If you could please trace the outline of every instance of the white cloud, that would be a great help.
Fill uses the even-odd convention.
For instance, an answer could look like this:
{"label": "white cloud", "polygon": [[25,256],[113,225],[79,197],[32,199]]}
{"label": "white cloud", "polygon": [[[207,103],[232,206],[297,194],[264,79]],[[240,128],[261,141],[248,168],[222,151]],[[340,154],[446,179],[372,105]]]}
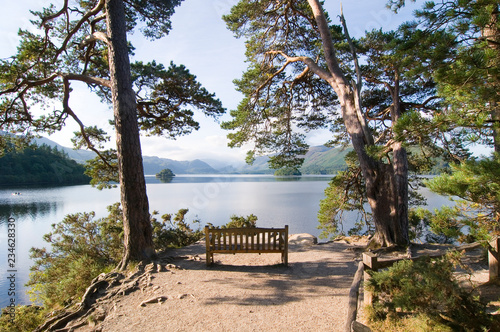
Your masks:
{"label": "white cloud", "polygon": [[218,135],[216,135],[206,136],[205,141],[206,143],[210,144],[215,147],[227,147],[227,145],[229,141],[226,136]]}
{"label": "white cloud", "polygon": [[306,141],[310,146],[314,146],[323,145],[333,138],[333,134],[327,129],[318,129],[320,130],[315,130],[308,133],[307,136]]}
{"label": "white cloud", "polygon": [[228,139],[222,135],[211,135],[207,136],[203,131],[192,134],[188,136],[178,138],[173,140],[157,137],[142,137],[143,151],[143,155],[160,157],[177,160],[212,159],[231,162],[243,162],[245,157],[246,149],[232,149],[227,146]]}

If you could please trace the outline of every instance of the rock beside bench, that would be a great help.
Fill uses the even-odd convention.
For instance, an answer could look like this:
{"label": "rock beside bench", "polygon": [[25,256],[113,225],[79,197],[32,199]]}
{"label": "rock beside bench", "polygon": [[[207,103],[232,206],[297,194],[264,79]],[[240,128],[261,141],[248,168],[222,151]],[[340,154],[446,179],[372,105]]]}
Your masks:
{"label": "rock beside bench", "polygon": [[301,234],[296,234],[290,235],[289,239],[288,240],[289,245],[311,246],[318,243],[317,237],[307,233],[299,233]]}

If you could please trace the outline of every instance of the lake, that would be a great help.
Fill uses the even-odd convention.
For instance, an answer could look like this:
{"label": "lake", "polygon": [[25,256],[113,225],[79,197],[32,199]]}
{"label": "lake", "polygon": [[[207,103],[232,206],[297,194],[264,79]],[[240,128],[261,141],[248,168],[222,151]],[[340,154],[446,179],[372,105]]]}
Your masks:
{"label": "lake", "polygon": [[[152,176],[146,177],[150,211],[156,210],[161,214],[170,213],[175,214],[180,208],[188,208],[187,220],[200,219],[202,228],[207,222],[219,226],[228,223],[231,215],[246,216],[254,213],[258,218],[257,223],[258,227],[282,227],[287,224],[290,234],[299,233],[308,233],[317,236],[322,232],[318,228],[317,215],[320,200],[324,198],[324,190],[332,176],[277,177],[265,175],[178,175],[168,183],[164,183]],[[96,217],[103,217],[107,215],[107,206],[119,201],[119,190],[115,188],[100,191],[88,185],[44,188],[18,188],[0,189],[0,309],[9,303],[8,291],[10,286],[8,259],[8,221],[10,217],[15,220],[16,238],[15,264],[16,276],[16,304],[28,304],[29,300],[25,293],[24,284],[28,281],[31,262],[29,255],[29,248],[47,246],[41,237],[51,230],[51,225],[60,221],[69,213],[96,211]],[[449,204],[447,199],[430,193],[424,189],[423,194],[432,199],[433,207]]]}

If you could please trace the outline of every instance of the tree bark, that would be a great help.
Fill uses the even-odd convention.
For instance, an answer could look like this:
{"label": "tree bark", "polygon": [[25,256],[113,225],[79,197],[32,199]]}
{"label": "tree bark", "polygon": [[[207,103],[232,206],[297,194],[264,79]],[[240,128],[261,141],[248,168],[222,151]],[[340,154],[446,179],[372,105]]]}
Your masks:
{"label": "tree bark", "polygon": [[[488,65],[493,68],[497,68],[499,64],[500,52],[500,35],[498,18],[499,14],[499,7],[497,4],[492,10],[488,24],[481,31],[482,36],[487,42],[488,47],[497,54],[497,57]],[[491,116],[493,123],[493,130],[494,150],[496,153],[500,153],[500,83],[498,75],[491,74],[496,71],[491,71],[488,75],[489,83],[493,85],[496,89],[496,95],[494,95],[490,103],[491,112]]]}
{"label": "tree bark", "polygon": [[[408,189],[409,185],[408,176],[408,157],[406,149],[403,146],[402,142],[397,141],[392,144],[393,156],[393,162],[392,160],[394,174],[396,203],[395,208],[396,208],[397,220],[396,222],[401,230],[396,235],[395,242],[399,244],[405,243],[409,244],[408,213]],[[391,117],[392,123],[396,123],[401,116],[400,89],[400,78],[399,71],[395,68],[394,81],[394,86],[392,91],[393,107],[391,113]],[[398,238],[399,235],[402,238]]]}
{"label": "tree bark", "polygon": [[[372,211],[372,216],[375,227],[375,233],[374,240],[381,246],[399,245],[404,246],[408,245],[408,169],[406,152],[400,143],[393,144],[393,164],[386,164],[368,155],[366,148],[374,142],[373,137],[366,137],[368,131],[364,128],[358,116],[363,113],[357,108],[356,97],[356,86],[351,86],[342,71],[335,56],[334,47],[326,18],[319,0],[308,0],[316,20],[322,40],[326,60],[331,77],[327,80],[336,93],[341,106],[341,110],[345,126],[350,136],[353,147],[357,155],[365,182],[368,201]],[[399,112],[399,91],[395,89],[398,96],[394,98],[396,111]]]}
{"label": "tree bark", "polygon": [[122,0],[106,0],[105,7],[107,18],[107,31],[109,39],[109,62],[113,109],[114,113],[119,174],[121,201],[123,212],[124,234],[124,255],[119,268],[124,269],[130,260],[134,261],[149,260],[154,256],[152,233],[143,167],[139,130],[137,120],[135,93],[132,88],[126,31],[124,5]]}

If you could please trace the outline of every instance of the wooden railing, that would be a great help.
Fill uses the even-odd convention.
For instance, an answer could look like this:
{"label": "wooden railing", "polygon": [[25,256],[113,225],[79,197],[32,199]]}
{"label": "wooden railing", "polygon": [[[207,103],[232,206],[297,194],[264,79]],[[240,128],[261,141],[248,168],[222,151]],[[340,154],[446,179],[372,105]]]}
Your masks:
{"label": "wooden railing", "polygon": [[[359,265],[353,281],[349,295],[349,299],[347,317],[345,328],[345,332],[358,331],[367,331],[369,329],[356,321],[358,306],[359,289],[361,284],[362,276],[365,282],[369,280],[370,276],[368,270],[377,271],[380,269],[386,268],[391,266],[397,262],[405,259],[394,259],[378,260],[378,256],[371,252],[365,252]],[[499,261],[500,257],[499,253],[500,243],[500,237],[497,237],[492,241],[490,243],[488,259],[489,263],[489,280],[492,281],[497,280],[499,276]],[[365,289],[364,292],[364,305],[371,305],[373,301],[373,295]],[[476,243],[457,247],[456,250],[469,250],[474,249],[480,246],[480,244]],[[435,255],[426,255],[433,257],[441,257],[445,254],[440,253]],[[412,257],[406,259],[416,260],[424,256]]]}
{"label": "wooden railing", "polygon": [[207,267],[214,262],[213,257],[214,253],[228,254],[245,253],[281,253],[281,257],[282,263],[286,266],[288,263],[288,224],[283,228],[230,228],[222,229],[205,227],[206,250],[206,261]]}

